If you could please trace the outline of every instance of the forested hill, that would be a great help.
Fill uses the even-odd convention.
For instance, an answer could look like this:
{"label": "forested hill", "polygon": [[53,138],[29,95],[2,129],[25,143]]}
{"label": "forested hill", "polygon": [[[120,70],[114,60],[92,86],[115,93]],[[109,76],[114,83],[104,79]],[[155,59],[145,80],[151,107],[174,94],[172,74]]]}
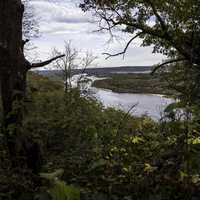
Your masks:
{"label": "forested hill", "polygon": [[[73,69],[72,71],[72,75],[83,73],[83,72],[88,74],[89,75],[102,76],[106,76],[111,74],[120,73],[139,73],[150,72],[152,68],[153,67],[145,66],[123,66],[119,67],[112,67],[94,68],[88,68],[84,70],[85,69]],[[60,70],[41,70],[43,71],[39,71],[39,72],[41,75],[50,76],[61,73]]]}

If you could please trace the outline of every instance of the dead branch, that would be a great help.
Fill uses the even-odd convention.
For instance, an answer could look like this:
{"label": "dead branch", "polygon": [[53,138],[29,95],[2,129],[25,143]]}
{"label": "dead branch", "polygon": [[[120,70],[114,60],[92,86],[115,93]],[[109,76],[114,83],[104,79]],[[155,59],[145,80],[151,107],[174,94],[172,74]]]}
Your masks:
{"label": "dead branch", "polygon": [[62,55],[57,56],[45,61],[38,63],[33,63],[29,65],[29,69],[42,67],[47,65],[60,58],[64,57],[65,55],[64,54]]}

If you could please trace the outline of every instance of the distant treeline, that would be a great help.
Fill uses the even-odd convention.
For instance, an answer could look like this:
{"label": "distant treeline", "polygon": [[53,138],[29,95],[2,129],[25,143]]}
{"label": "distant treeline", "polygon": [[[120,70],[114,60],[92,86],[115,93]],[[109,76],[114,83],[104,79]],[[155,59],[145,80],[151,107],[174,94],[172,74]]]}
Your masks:
{"label": "distant treeline", "polygon": [[[120,67],[114,67],[96,68],[78,69],[73,69],[72,71],[72,75],[83,73],[86,73],[91,76],[91,75],[98,76],[107,76],[111,74],[126,73],[139,73],[150,72],[152,68],[153,67],[145,66],[124,66]],[[40,75],[51,76],[58,75],[62,73],[60,70],[41,70],[43,71],[38,71]]]}

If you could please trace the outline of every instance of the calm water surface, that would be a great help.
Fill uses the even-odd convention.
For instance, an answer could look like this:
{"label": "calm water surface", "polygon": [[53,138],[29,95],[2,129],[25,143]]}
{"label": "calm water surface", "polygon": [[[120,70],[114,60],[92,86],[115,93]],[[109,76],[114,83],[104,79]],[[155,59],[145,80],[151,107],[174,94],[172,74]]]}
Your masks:
{"label": "calm water surface", "polygon": [[93,81],[99,78],[93,77],[87,77],[90,78],[91,82],[87,83],[87,88],[91,94],[93,96],[98,100],[106,107],[113,107],[119,109],[120,109],[126,112],[130,110],[133,106],[134,105],[136,105],[130,113],[133,115],[138,116],[146,115],[150,116],[156,120],[160,119],[164,110],[166,106],[175,101],[173,99],[167,98],[161,95],[147,94],[141,94],[123,93],[119,93],[113,92],[110,90],[102,89],[91,87],[92,81]]}
{"label": "calm water surface", "polygon": [[173,100],[168,98],[166,98],[160,95],[146,94],[138,94],[120,93],[116,93],[109,90],[99,89],[95,88],[91,88],[94,92],[94,96],[106,107],[114,107],[118,109],[121,109],[127,112],[128,111],[135,105],[136,105],[130,113],[133,115],[140,116],[145,114],[148,115],[157,120],[161,117],[163,112],[167,105],[168,105],[173,102]]}

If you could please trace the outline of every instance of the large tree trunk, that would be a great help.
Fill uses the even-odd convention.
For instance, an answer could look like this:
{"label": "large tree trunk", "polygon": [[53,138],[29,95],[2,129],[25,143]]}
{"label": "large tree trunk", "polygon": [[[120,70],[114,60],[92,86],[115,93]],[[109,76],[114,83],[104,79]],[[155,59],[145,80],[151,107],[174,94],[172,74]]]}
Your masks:
{"label": "large tree trunk", "polygon": [[[0,79],[1,93],[3,112],[3,131],[7,142],[7,146],[9,151],[10,158],[12,162],[15,167],[19,166],[19,162],[22,162],[18,158],[22,157],[22,151],[24,156],[28,156],[26,152],[25,146],[27,146],[25,143],[26,139],[23,138],[21,130],[22,126],[23,116],[24,101],[26,85],[26,76],[28,69],[27,61],[24,57],[23,51],[22,28],[22,22],[24,7],[20,0],[1,0],[0,3]],[[27,163],[20,163],[20,165],[27,166]],[[26,159],[22,159],[25,161]]]}
{"label": "large tree trunk", "polygon": [[[26,61],[24,57],[23,51],[22,30],[22,20],[24,8],[20,0],[1,0],[0,3],[0,69],[1,93],[3,105],[4,128],[8,128],[8,126],[16,122],[20,124],[22,119],[22,109],[17,108],[17,103],[21,104],[25,93],[25,78],[27,70],[26,67]],[[17,110],[14,109],[14,106],[16,106]]]}
{"label": "large tree trunk", "polygon": [[[23,125],[22,124],[23,116],[23,102],[25,94],[26,76],[26,72],[22,72],[20,73],[16,71],[11,72],[13,73],[6,72],[1,74],[0,78],[1,80],[1,92],[3,108],[3,125],[5,129],[9,128],[10,125],[15,124],[19,126]],[[19,73],[20,75],[17,74]]]}
{"label": "large tree trunk", "polygon": [[22,162],[22,165],[27,167],[33,171],[36,171],[37,166],[34,165],[41,162],[37,159],[40,159],[40,154],[38,145],[25,137],[24,138],[22,132],[23,116],[24,102],[26,87],[26,77],[28,70],[32,68],[41,67],[47,65],[53,61],[64,56],[65,55],[60,55],[46,61],[39,63],[30,63],[25,59],[23,51],[24,46],[26,41],[23,41],[22,36],[22,22],[24,10],[24,6],[20,0],[0,0],[0,95],[2,99],[3,115],[3,131],[6,139],[9,152],[13,165],[19,165],[18,158],[25,157]]}

